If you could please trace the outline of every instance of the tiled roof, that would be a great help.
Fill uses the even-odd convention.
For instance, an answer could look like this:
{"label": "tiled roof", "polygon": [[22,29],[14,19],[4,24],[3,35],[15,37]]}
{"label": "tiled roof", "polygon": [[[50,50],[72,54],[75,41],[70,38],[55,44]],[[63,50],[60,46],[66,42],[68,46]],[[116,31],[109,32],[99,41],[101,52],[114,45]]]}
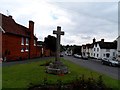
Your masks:
{"label": "tiled roof", "polygon": [[117,41],[111,42],[107,42],[100,41],[90,44],[82,45],[83,49],[89,48],[93,48],[95,44],[97,47],[97,44],[99,44],[101,49],[117,49]]}
{"label": "tiled roof", "polygon": [[14,18],[13,20],[11,16],[6,16],[2,14],[2,28],[6,31],[4,32],[18,35],[25,36],[29,37],[30,36],[30,32],[29,29],[19,24],[17,24],[14,20]]}
{"label": "tiled roof", "polygon": [[117,49],[117,42],[103,42],[100,41],[95,43],[96,45],[98,43],[99,44],[101,49]]}

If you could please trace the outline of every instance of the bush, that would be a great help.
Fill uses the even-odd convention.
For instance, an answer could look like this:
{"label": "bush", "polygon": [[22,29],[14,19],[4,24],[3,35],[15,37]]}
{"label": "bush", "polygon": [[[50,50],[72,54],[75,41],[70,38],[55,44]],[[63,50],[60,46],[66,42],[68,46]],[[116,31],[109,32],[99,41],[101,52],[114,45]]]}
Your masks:
{"label": "bush", "polygon": [[110,88],[106,87],[106,86],[103,81],[102,76],[100,75],[97,80],[92,77],[90,77],[86,79],[85,80],[85,76],[83,75],[79,77],[78,76],[74,78],[76,79],[72,81],[72,82],[67,84],[63,84],[63,83],[61,79],[57,80],[56,86],[55,84],[53,85],[49,85],[47,82],[47,78],[44,78],[44,82],[43,83],[45,84],[35,87],[35,86],[31,88],[28,89],[31,90],[36,90],[40,88],[43,90],[43,89],[48,90],[63,90],[67,89],[72,90],[113,90]]}

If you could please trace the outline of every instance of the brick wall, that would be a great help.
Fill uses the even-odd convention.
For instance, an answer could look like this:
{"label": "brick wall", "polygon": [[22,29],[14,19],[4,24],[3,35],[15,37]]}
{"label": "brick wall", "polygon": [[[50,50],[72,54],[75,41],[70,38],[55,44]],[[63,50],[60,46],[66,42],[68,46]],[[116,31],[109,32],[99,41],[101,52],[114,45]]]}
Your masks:
{"label": "brick wall", "polygon": [[3,57],[6,57],[7,60],[13,60],[24,59],[28,59],[29,57],[29,52],[23,51],[25,52],[21,52],[21,48],[26,48],[26,47],[25,43],[24,45],[21,45],[21,38],[23,37],[19,36],[10,34],[3,34],[2,38],[4,38],[2,40],[3,44],[2,42],[3,46],[2,47]]}
{"label": "brick wall", "polygon": [[[0,30],[0,60],[2,57],[2,30]],[[0,13],[0,26],[2,26],[2,15]]]}

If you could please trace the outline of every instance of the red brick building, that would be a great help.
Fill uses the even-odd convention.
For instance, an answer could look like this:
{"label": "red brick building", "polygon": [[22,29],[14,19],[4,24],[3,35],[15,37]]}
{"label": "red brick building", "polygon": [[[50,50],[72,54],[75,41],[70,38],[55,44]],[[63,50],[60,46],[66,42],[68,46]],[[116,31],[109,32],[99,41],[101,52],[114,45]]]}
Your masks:
{"label": "red brick building", "polygon": [[[2,30],[2,45],[1,43],[2,49],[2,58],[5,60],[20,60],[24,59],[33,58],[40,57],[42,52],[42,48],[37,45],[37,37],[34,36],[34,23],[33,21],[29,21],[29,25],[28,28],[17,23],[15,21],[12,17],[13,16],[6,16],[2,14],[0,14],[2,21],[2,25],[0,27],[0,33]],[[1,51],[0,53],[1,55]]]}

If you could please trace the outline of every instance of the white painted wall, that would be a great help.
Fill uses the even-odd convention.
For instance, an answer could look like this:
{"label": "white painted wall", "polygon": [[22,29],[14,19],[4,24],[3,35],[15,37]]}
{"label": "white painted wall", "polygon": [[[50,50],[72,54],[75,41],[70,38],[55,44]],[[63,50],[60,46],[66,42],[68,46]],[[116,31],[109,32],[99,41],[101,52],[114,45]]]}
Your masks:
{"label": "white painted wall", "polygon": [[93,57],[93,52],[92,48],[89,48],[90,57]]}
{"label": "white painted wall", "polygon": [[120,55],[120,51],[119,53],[120,49],[120,35],[117,40],[117,50],[119,55]]}
{"label": "white painted wall", "polygon": [[[117,52],[116,49],[108,49],[110,50],[102,49],[100,47],[98,43],[96,47],[95,44],[92,50],[93,52],[93,57],[96,58],[102,58],[100,59],[105,58],[107,58],[106,54],[108,54],[106,53],[110,54],[109,58],[117,57],[116,56]],[[95,52],[94,50],[95,48]],[[94,55],[95,53],[95,57]],[[97,49],[98,49],[98,50],[97,51]],[[108,51],[109,51],[109,52],[108,53]],[[114,53],[114,54],[113,55],[113,53]]]}
{"label": "white painted wall", "polygon": [[96,58],[101,58],[101,50],[99,44],[95,45],[94,46],[92,50],[93,52],[93,57]]}
{"label": "white painted wall", "polygon": [[120,54],[120,34],[117,40],[117,58],[120,62],[120,56],[119,58]]}
{"label": "white painted wall", "polygon": [[[116,49],[110,49],[109,53],[108,51],[107,53],[106,49],[102,49],[101,52],[101,58],[107,58],[106,54],[108,54],[106,53],[110,54],[109,58],[117,57],[116,56],[117,52]],[[113,53],[114,53],[114,54],[113,55]]]}
{"label": "white painted wall", "polygon": [[86,49],[83,48],[83,45],[81,49],[82,56],[85,56],[84,53],[86,54]]}

